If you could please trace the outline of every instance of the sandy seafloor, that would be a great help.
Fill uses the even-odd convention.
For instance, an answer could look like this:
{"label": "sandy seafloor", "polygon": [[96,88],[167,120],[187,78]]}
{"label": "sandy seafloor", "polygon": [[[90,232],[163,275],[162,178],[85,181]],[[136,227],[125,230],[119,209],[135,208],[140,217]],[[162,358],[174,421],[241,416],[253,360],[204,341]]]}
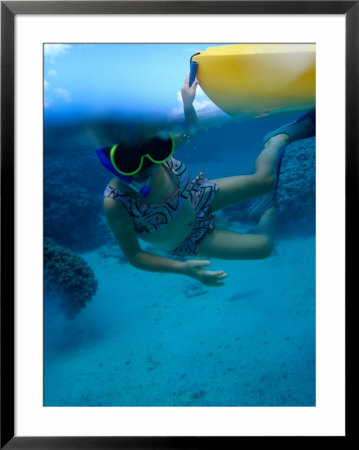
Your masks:
{"label": "sandy seafloor", "polygon": [[315,236],[290,238],[278,238],[274,253],[267,259],[255,261],[235,261],[211,260],[211,269],[229,272],[224,286],[216,288],[206,287],[188,277],[139,271],[123,261],[119,263],[110,248],[104,248],[82,255],[94,270],[99,283],[97,294],[84,310],[72,321],[65,320],[61,313],[53,311],[45,315],[44,406],[315,406]]}

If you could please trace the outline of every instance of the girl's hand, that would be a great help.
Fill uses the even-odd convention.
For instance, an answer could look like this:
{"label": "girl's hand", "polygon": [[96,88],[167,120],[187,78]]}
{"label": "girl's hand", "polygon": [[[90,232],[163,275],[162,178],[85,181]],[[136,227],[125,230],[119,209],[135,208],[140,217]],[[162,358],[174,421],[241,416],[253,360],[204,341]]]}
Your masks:
{"label": "girl's hand", "polygon": [[185,107],[191,105],[192,105],[193,102],[196,94],[196,90],[198,83],[197,79],[193,82],[192,86],[189,86],[189,81],[190,73],[188,73],[185,79],[183,87],[181,89],[181,93],[183,101],[183,103]]}
{"label": "girl's hand", "polygon": [[203,269],[210,264],[210,261],[204,260],[189,260],[184,262],[185,266],[185,274],[199,281],[203,284],[209,286],[220,286],[224,284],[222,280],[228,276],[224,271],[210,271]]}

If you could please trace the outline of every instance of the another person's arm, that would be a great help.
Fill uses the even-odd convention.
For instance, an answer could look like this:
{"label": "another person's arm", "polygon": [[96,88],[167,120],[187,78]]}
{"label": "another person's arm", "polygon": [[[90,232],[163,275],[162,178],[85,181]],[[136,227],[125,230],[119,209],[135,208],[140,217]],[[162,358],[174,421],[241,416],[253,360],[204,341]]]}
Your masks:
{"label": "another person's arm", "polygon": [[178,261],[141,250],[134,228],[132,220],[123,206],[112,199],[105,197],[104,202],[105,216],[116,240],[130,264],[137,268],[148,271],[172,273],[189,276],[196,279],[202,283],[211,286],[221,285],[220,281],[227,276],[223,271],[210,271],[203,269],[209,265],[209,261],[200,260]]}

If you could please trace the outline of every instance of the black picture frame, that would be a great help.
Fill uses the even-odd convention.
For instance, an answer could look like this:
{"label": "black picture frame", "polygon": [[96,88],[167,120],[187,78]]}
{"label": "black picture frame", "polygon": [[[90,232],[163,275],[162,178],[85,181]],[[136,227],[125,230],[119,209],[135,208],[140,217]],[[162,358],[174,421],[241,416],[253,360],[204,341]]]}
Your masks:
{"label": "black picture frame", "polygon": [[[359,133],[357,132],[359,123],[359,69],[358,65],[359,53],[359,1],[233,1],[76,1],[1,1],[1,415],[1,448],[12,449],[81,449],[180,448],[197,448],[239,445],[238,437],[67,437],[35,437],[15,436],[14,379],[15,375],[14,364],[14,231],[14,81],[15,74],[14,61],[14,26],[15,16],[19,14],[215,14],[327,14],[345,15],[346,27],[346,212],[346,318],[350,317],[348,295],[354,291],[354,278],[350,271],[354,250],[358,241],[356,225],[352,215],[358,202],[358,167]],[[348,386],[350,373],[346,374],[346,434],[343,438],[350,438],[350,421],[348,415]],[[346,327],[346,343],[350,342],[348,327]],[[280,438],[286,440],[292,438]]]}

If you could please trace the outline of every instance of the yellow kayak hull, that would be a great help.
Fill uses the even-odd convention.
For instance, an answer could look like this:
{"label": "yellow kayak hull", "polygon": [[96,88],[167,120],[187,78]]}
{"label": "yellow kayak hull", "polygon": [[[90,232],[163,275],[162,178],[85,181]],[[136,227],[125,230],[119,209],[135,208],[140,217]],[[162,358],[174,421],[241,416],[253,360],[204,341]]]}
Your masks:
{"label": "yellow kayak hull", "polygon": [[202,89],[215,104],[225,112],[235,117],[266,115],[284,111],[310,108],[315,105],[315,44],[239,44],[220,47],[212,47],[193,56],[192,61],[197,62],[197,79]]}

